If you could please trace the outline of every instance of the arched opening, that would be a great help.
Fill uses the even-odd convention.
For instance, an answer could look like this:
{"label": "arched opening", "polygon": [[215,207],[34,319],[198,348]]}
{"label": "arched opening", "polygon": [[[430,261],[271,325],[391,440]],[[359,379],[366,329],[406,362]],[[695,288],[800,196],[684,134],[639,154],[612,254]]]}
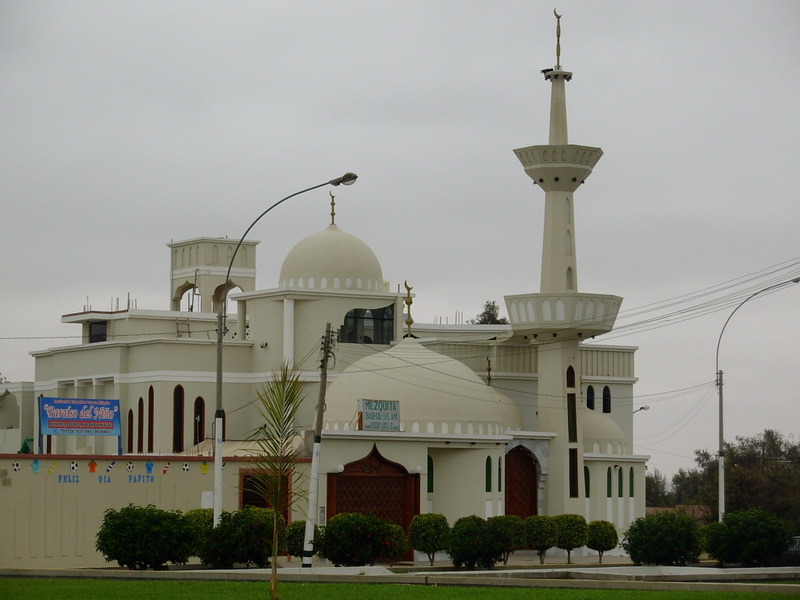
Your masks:
{"label": "arched opening", "polygon": [[605,386],[603,390],[602,401],[603,405],[602,410],[603,413],[611,413],[611,394],[609,386]]}
{"label": "arched opening", "polygon": [[194,404],[193,427],[193,444],[196,445],[201,443],[205,438],[205,403],[203,397],[197,397]]}
{"label": "arched opening", "polygon": [[595,409],[595,394],[593,386],[587,386],[586,395],[586,405],[588,409],[593,410]]}
{"label": "arched opening", "polygon": [[132,454],[134,451],[134,417],[133,410],[129,409],[127,417],[127,452]]}
{"label": "arched opening", "polygon": [[429,454],[427,457],[427,493],[434,493],[434,462],[431,456]]}
{"label": "arched opening", "polygon": [[148,431],[147,435],[148,439],[147,444],[147,449],[148,453],[152,453],[154,448],[154,388],[150,385],[148,392],[148,411],[147,420],[148,424],[147,427]]}
{"label": "arched opening", "polygon": [[173,396],[173,445],[172,450],[177,453],[184,451],[184,388],[180,385],[174,387]]}
{"label": "arched opening", "polygon": [[566,371],[566,388],[575,388],[576,377],[574,368],[570,365]]}
{"label": "arched opening", "polygon": [[487,493],[492,491],[492,464],[491,457],[487,457],[485,463],[485,490]]}
{"label": "arched opening", "polygon": [[588,466],[584,466],[583,471],[584,469],[584,475],[585,497],[590,499],[590,471]]}
{"label": "arched opening", "polygon": [[137,428],[137,452],[140,454],[144,452],[144,422],[145,424],[144,405],[143,398],[139,397],[138,403]]}
{"label": "arched opening", "polygon": [[539,476],[536,459],[532,452],[523,446],[516,446],[505,455],[505,514],[514,515],[524,518],[538,513],[538,498]]}

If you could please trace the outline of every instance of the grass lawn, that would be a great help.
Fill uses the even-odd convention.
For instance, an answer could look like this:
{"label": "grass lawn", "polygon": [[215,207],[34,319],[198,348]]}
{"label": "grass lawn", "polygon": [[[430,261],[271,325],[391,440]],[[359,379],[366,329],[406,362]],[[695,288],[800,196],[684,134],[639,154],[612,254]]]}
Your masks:
{"label": "grass lawn", "polygon": [[[315,584],[281,583],[279,588],[281,600],[307,600],[311,598],[334,600],[493,600],[500,598],[507,600],[631,600],[645,596],[649,600],[743,600],[747,599],[768,600],[788,598],[786,594],[712,592],[602,590],[527,588],[482,588],[407,586],[388,584]],[[0,598],[6,600],[194,600],[198,598],[225,600],[264,600],[269,595],[268,582],[137,581],[25,578],[0,578]]]}

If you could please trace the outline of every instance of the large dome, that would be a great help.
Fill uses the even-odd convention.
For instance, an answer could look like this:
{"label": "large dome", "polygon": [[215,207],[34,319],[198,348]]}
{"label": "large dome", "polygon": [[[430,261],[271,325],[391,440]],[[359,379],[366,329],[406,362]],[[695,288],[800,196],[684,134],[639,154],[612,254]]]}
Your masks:
{"label": "large dome", "polygon": [[285,258],[281,270],[279,281],[281,287],[313,289],[341,289],[379,292],[383,290],[383,279],[381,266],[373,251],[360,239],[339,229],[334,223],[322,231],[308,236],[295,245]]}
{"label": "large dome", "polygon": [[334,430],[356,429],[359,399],[399,401],[399,415],[404,430],[408,432],[485,435],[503,434],[507,429],[520,430],[521,424],[519,410],[510,399],[484,383],[470,368],[455,359],[430,351],[411,338],[407,338],[388,350],[362,358],[346,369],[330,386],[326,397],[325,429]]}

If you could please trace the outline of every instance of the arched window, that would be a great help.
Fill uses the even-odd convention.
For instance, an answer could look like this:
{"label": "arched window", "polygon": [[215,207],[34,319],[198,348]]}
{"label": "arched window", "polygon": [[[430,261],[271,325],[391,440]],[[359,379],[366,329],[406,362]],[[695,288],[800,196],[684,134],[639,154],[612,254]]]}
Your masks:
{"label": "arched window", "polygon": [[502,467],[502,457],[499,457],[498,460],[498,492],[502,491],[503,474]]}
{"label": "arched window", "polygon": [[607,472],[607,497],[610,498],[612,497],[613,486],[612,481],[612,471],[611,467],[608,467]]}
{"label": "arched window", "polygon": [[621,498],[623,497],[623,470],[620,466],[620,468],[618,468],[618,497]]}
{"label": "arched window", "polygon": [[588,409],[593,410],[595,409],[595,394],[593,386],[587,386],[586,395],[586,405]]}
{"label": "arched window", "polygon": [[584,477],[585,493],[585,497],[588,498],[590,497],[590,471],[588,466],[584,466]]}
{"label": "arched window", "polygon": [[173,398],[173,452],[182,452],[184,448],[184,391],[183,386],[179,385],[174,387]]}
{"label": "arched window", "polygon": [[150,386],[148,392],[148,408],[147,423],[148,421],[147,429],[148,433],[147,450],[148,453],[152,453],[154,448],[154,390],[152,386]]}
{"label": "arched window", "polygon": [[194,446],[200,443],[205,439],[205,403],[203,397],[197,397],[194,404],[193,429],[194,434],[193,437]]}
{"label": "arched window", "polygon": [[134,417],[133,410],[129,408],[127,419],[127,453],[134,453]]}
{"label": "arched window", "polygon": [[602,410],[603,413],[611,413],[611,395],[610,388],[606,385],[603,389],[602,402],[603,403]]}
{"label": "arched window", "polygon": [[432,458],[429,454],[427,457],[427,493],[434,493],[434,463]]}
{"label": "arched window", "polygon": [[139,397],[138,405],[137,428],[137,453],[144,453],[144,422],[145,418],[144,413],[144,405],[143,398]]}
{"label": "arched window", "polygon": [[629,497],[633,498],[634,496],[634,468],[630,466],[629,473]]}
{"label": "arched window", "polygon": [[567,388],[575,388],[575,371],[573,367],[569,366],[566,372],[566,384]]}
{"label": "arched window", "polygon": [[492,465],[491,458],[487,456],[485,464],[485,492],[491,492],[492,484]]}

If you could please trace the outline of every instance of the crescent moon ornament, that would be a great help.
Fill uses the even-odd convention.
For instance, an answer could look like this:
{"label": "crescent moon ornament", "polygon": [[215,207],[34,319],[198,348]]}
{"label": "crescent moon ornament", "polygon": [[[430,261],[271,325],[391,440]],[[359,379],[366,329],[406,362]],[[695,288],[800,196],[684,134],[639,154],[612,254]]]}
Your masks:
{"label": "crescent moon ornament", "polygon": [[554,16],[558,19],[559,19],[563,16],[557,13],[557,9],[555,7],[554,9]]}
{"label": "crescent moon ornament", "polygon": [[560,19],[562,15],[558,14],[556,9],[554,7],[553,15],[557,18],[556,37],[556,70],[561,70],[560,57],[561,50],[560,45],[560,36],[561,34]]}

